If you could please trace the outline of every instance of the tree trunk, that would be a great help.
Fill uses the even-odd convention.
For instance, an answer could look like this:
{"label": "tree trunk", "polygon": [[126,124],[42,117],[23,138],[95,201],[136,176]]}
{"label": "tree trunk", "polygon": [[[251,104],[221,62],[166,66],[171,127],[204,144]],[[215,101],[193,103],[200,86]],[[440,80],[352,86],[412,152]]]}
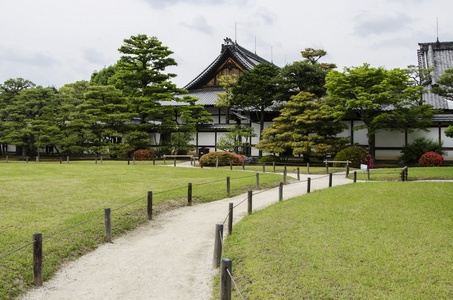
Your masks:
{"label": "tree trunk", "polygon": [[373,161],[375,161],[375,134],[369,134],[368,137],[368,142],[369,152],[372,157]]}

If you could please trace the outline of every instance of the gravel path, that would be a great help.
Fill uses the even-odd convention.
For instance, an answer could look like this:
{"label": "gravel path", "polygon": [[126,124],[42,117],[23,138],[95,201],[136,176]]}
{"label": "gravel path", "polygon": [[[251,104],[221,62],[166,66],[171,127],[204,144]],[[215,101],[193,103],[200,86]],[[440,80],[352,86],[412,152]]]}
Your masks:
{"label": "gravel path", "polygon": [[[212,278],[219,270],[212,267],[215,224],[223,223],[227,217],[229,203],[236,205],[248,197],[245,193],[241,195],[209,203],[186,207],[164,213],[130,233],[114,240],[112,244],[104,244],[94,251],[69,264],[61,269],[54,278],[40,287],[34,289],[20,299],[34,300],[39,299],[155,299],[212,299]],[[253,210],[260,210],[278,201],[278,187],[253,195]],[[301,176],[301,182],[284,185],[283,197],[286,199],[305,194],[307,189],[306,176]],[[328,187],[328,176],[310,175],[312,191]],[[247,212],[247,200],[234,209],[234,223],[238,222]],[[334,186],[353,182],[339,175],[334,175],[333,180]],[[224,232],[228,232],[225,223]]]}

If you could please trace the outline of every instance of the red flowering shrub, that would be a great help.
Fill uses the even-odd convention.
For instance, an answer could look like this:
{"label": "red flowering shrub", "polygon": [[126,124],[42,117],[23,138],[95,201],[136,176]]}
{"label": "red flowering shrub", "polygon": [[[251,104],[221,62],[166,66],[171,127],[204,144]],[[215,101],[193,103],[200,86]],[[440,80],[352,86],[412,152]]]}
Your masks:
{"label": "red flowering shrub", "polygon": [[[370,154],[364,149],[360,147],[356,146],[351,146],[342,150],[335,156],[334,161],[351,161],[350,167],[356,168],[360,168],[360,164],[364,164],[368,166],[368,169],[372,169],[374,166],[373,160]],[[340,166],[344,166],[347,164],[334,164],[336,167]]]}
{"label": "red flowering shrub", "polygon": [[218,158],[219,162],[219,166],[223,166],[230,165],[230,161],[231,161],[233,165],[242,165],[242,160],[241,156],[230,152],[210,152],[200,157],[200,164],[204,166],[216,166],[216,159]]}
{"label": "red flowering shrub", "polygon": [[420,157],[419,162],[419,166],[423,167],[442,166],[444,165],[444,159],[440,154],[433,152],[427,152]]}
{"label": "red flowering shrub", "polygon": [[157,157],[156,152],[157,151],[151,150],[141,149],[143,150],[137,150],[134,152],[133,152],[132,156],[141,161],[150,160]]}

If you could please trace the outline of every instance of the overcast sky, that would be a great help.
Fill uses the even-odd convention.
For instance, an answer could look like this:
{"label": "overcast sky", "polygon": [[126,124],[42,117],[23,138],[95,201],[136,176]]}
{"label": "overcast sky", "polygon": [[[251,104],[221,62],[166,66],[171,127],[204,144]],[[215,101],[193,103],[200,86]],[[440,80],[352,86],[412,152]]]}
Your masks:
{"label": "overcast sky", "polygon": [[437,35],[436,17],[438,20],[440,41],[453,41],[453,0],[310,0],[126,0],[0,0],[0,84],[8,79],[21,77],[43,86],[60,86],[80,80],[89,80],[92,72],[115,63],[120,55],[117,49],[121,46],[124,39],[139,34],[155,36],[172,51],[179,66],[170,70],[179,75],[173,80],[179,87],[183,87],[202,71],[218,56],[225,37],[236,38],[240,45],[281,66],[301,59],[300,51],[308,47],[325,49],[329,54],[323,61],[336,63],[341,71],[344,66],[360,66],[366,61],[375,67],[400,68],[417,63],[418,42],[435,42]]}

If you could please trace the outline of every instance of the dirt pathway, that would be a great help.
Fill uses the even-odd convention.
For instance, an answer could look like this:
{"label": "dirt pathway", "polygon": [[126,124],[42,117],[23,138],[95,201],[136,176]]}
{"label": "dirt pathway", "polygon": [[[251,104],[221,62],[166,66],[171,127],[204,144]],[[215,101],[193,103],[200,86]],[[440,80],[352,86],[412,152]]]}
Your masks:
{"label": "dirt pathway", "polygon": [[[20,299],[34,300],[39,299],[158,299],[211,299],[212,291],[211,285],[212,277],[219,271],[212,266],[215,224],[223,223],[227,215],[229,202],[237,204],[246,199],[248,195],[244,194],[239,196],[190,207],[185,207],[159,215],[156,219],[151,221],[126,235],[114,240],[112,244],[104,244],[94,251],[61,269],[52,280],[33,290]],[[259,210],[278,201],[278,187],[253,195],[253,210]],[[306,193],[307,182],[299,182],[284,186],[283,198],[289,199]],[[328,176],[310,175],[312,179],[311,186],[312,191],[328,187]],[[247,214],[247,200],[234,210],[234,223]],[[352,182],[339,175],[333,178],[333,186]],[[307,176],[302,176],[301,181],[305,180]],[[225,224],[224,232],[228,231]]]}

